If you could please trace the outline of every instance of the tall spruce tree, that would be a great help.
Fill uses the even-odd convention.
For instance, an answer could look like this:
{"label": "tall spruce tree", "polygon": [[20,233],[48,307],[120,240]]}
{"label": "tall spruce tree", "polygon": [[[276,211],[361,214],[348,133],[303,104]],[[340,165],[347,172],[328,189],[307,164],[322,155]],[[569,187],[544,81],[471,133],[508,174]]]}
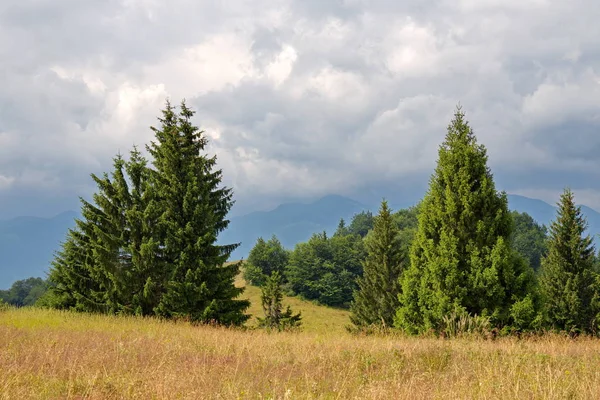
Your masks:
{"label": "tall spruce tree", "polygon": [[359,326],[378,325],[393,326],[395,313],[399,305],[398,295],[400,291],[400,284],[399,279],[403,269],[406,255],[399,237],[400,231],[389,209],[385,199],[381,205],[379,213],[374,220],[374,228],[365,239],[365,246],[368,254],[363,264],[363,276],[356,279],[359,287],[354,293],[354,300],[351,307],[351,320],[354,325]]}
{"label": "tall spruce tree", "polygon": [[250,317],[243,312],[249,307],[249,301],[236,299],[244,290],[234,285],[234,280],[240,269],[240,263],[225,265],[231,253],[240,244],[216,245],[218,234],[228,226],[227,214],[233,204],[231,189],[219,187],[221,180],[221,170],[215,170],[216,156],[210,157],[202,154],[207,144],[207,137],[190,121],[194,114],[183,101],[178,115],[168,101],[162,113],[160,129],[153,128],[156,140],[147,147],[154,159],[153,185],[161,212],[156,229],[160,238],[160,261],[165,269],[167,278],[164,293],[156,310],[161,315],[167,317],[183,317],[195,322],[213,322],[229,325],[240,325]]}
{"label": "tall spruce tree", "polygon": [[396,326],[410,333],[417,333],[429,330],[440,331],[444,317],[453,314],[475,314],[489,317],[494,326],[527,325],[533,314],[533,300],[527,296],[532,283],[533,272],[522,259],[509,248],[509,237],[512,231],[512,220],[508,210],[506,194],[496,192],[492,175],[487,165],[486,147],[478,144],[472,130],[459,106],[449,126],[445,140],[440,147],[437,167],[431,178],[429,189],[419,208],[418,229],[410,251],[410,266],[403,275],[400,303],[395,322]]}
{"label": "tall spruce tree", "polygon": [[118,154],[114,159],[114,169],[110,177],[106,173],[101,177],[91,174],[98,187],[91,203],[81,198],[81,219],[76,220],[76,228],[70,230],[62,249],[56,256],[49,277],[51,288],[50,299],[44,303],[61,308],[70,308],[78,310],[112,313],[140,314],[149,315],[157,304],[156,297],[149,303],[147,297],[152,291],[148,289],[149,270],[147,266],[153,264],[154,254],[151,230],[152,220],[146,212],[148,201],[148,176],[145,160],[135,148],[130,153],[131,159],[127,162]]}
{"label": "tall spruce tree", "polygon": [[560,198],[556,220],[550,226],[547,255],[542,259],[541,268],[540,287],[544,302],[544,309],[548,325],[552,329],[578,333],[588,333],[596,331],[597,327],[596,318],[597,308],[594,298],[597,292],[594,273],[595,251],[591,237],[585,234],[587,223],[579,207],[575,205],[573,193],[567,188]]}

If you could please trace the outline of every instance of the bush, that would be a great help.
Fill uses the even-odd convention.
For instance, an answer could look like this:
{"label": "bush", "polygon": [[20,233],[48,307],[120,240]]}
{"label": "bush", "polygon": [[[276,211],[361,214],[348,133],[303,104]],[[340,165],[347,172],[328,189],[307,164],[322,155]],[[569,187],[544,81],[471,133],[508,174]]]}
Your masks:
{"label": "bush", "polygon": [[453,311],[453,312],[443,317],[440,331],[444,337],[451,338],[470,336],[477,336],[486,337],[490,335],[492,331],[490,319],[483,316],[474,315],[464,312]]}

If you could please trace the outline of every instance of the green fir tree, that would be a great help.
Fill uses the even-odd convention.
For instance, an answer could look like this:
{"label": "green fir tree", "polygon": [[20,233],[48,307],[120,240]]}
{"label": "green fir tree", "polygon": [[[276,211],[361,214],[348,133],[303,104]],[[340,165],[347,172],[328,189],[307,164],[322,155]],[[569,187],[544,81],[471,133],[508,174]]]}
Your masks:
{"label": "green fir tree", "polygon": [[345,236],[349,234],[350,234],[349,228],[347,227],[344,219],[342,217],[339,222],[336,230],[334,234],[334,236]]}
{"label": "green fir tree", "polygon": [[596,315],[598,311],[595,299],[597,292],[596,277],[594,271],[595,251],[591,237],[585,234],[587,223],[579,207],[575,205],[574,196],[571,190],[566,189],[562,195],[558,204],[557,218],[550,226],[547,255],[542,259],[541,268],[540,287],[544,302],[545,317],[550,328],[554,330],[566,331],[572,333],[591,333],[597,330]]}
{"label": "green fir tree", "polygon": [[410,333],[442,330],[444,318],[450,315],[476,315],[486,317],[497,327],[512,326],[523,328],[528,326],[535,315],[534,300],[528,295],[533,283],[533,271],[521,257],[511,250],[509,238],[512,232],[512,219],[508,210],[506,194],[496,192],[492,175],[487,165],[487,153],[485,147],[479,144],[461,109],[458,108],[449,126],[445,140],[439,150],[438,164],[431,178],[428,192],[419,207],[418,229],[410,251],[410,266],[402,276],[402,289],[399,297],[400,303],[395,322],[396,326]]}
{"label": "green fir tree", "polygon": [[92,174],[93,179],[98,187],[98,191],[93,195],[93,203],[82,199],[81,219],[76,220],[76,227],[70,231],[61,251],[57,253],[49,277],[50,293],[43,303],[62,308],[109,313],[142,314],[147,315],[152,314],[152,308],[157,305],[157,298],[145,307],[141,307],[139,300],[143,295],[147,280],[151,278],[145,265],[152,265],[155,255],[151,232],[152,220],[145,211],[148,203],[147,190],[148,176],[145,160],[135,148],[130,153],[131,159],[127,162],[119,155],[114,158],[114,169],[110,177],[106,173],[101,177]]}
{"label": "green fir tree", "polygon": [[374,220],[374,228],[365,239],[365,246],[368,254],[363,264],[363,275],[357,279],[359,289],[354,292],[354,300],[351,307],[352,314],[350,319],[355,326],[366,326],[375,324],[389,327],[393,326],[394,317],[399,304],[398,295],[400,291],[400,284],[399,279],[403,270],[406,257],[400,238],[400,231],[388,207],[387,202],[383,201],[378,214]]}
{"label": "green fir tree", "polygon": [[293,314],[289,304],[284,312],[282,303],[283,295],[281,284],[281,275],[278,271],[274,271],[267,279],[261,291],[261,302],[265,318],[257,318],[259,327],[274,329],[281,331],[299,327],[301,324],[301,313]]}
{"label": "green fir tree", "polygon": [[156,141],[147,146],[154,163],[153,185],[161,213],[156,227],[160,240],[160,260],[166,271],[165,291],[156,310],[158,314],[167,317],[179,317],[202,323],[212,322],[227,325],[241,325],[250,317],[244,313],[249,306],[248,300],[236,299],[245,290],[235,286],[234,281],[240,270],[240,263],[225,264],[231,253],[239,244],[220,245],[216,244],[219,233],[226,229],[229,223],[226,216],[233,204],[231,188],[221,187],[222,171],[216,168],[216,156],[210,157],[203,154],[208,141],[203,132],[192,124],[193,111],[182,101],[179,113],[168,103],[163,112],[160,129],[154,128]]}

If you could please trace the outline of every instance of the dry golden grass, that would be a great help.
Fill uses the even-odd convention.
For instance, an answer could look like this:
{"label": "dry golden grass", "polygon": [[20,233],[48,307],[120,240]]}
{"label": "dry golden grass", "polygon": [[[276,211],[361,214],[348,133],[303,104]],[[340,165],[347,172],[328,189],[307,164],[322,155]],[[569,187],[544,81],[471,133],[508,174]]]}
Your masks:
{"label": "dry golden grass", "polygon": [[573,340],[557,337],[547,337],[536,340],[501,339],[496,341],[427,339],[423,338],[357,337],[338,332],[269,334],[262,331],[244,331],[210,327],[194,327],[186,324],[128,317],[108,317],[24,308],[17,310],[0,311],[0,399],[272,399],[473,399],[592,399],[600,396],[600,341],[588,339]]}

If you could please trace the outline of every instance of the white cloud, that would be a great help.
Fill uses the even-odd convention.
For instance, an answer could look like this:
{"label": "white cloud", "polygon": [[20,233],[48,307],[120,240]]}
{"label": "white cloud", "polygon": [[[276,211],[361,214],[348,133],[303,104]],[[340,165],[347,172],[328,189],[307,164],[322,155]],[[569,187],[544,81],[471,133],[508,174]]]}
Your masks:
{"label": "white cloud", "polygon": [[551,126],[569,119],[600,119],[600,111],[597,106],[600,99],[600,79],[594,70],[587,70],[580,76],[566,76],[551,78],[539,85],[535,92],[523,98],[523,116],[535,124],[546,126]]}
{"label": "white cloud", "polygon": [[250,78],[258,73],[254,70],[250,48],[251,44],[249,38],[234,34],[217,34],[194,46],[183,48],[177,52],[173,52],[170,57],[161,62],[144,68],[143,81],[149,84],[160,84],[166,86],[173,96],[181,98],[208,92],[222,90],[227,87],[238,84],[242,79]]}
{"label": "white cloud", "polygon": [[266,74],[274,83],[277,86],[281,85],[289,76],[292,71],[293,66],[298,57],[297,53],[294,48],[288,45],[283,48],[281,52],[276,57],[266,68]]}

